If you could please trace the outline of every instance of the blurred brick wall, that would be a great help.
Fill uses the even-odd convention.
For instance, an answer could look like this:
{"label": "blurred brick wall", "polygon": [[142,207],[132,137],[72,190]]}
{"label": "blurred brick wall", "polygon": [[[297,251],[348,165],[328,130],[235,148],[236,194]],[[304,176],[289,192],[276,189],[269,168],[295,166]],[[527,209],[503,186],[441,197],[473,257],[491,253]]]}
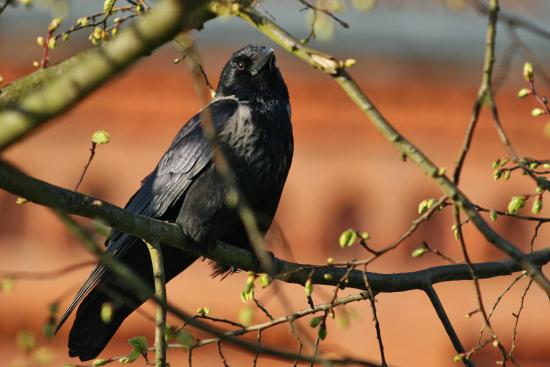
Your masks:
{"label": "blurred brick wall", "polygon": [[[424,198],[440,196],[436,187],[411,163],[403,163],[398,153],[378,135],[365,118],[330,79],[281,54],[279,60],[291,94],[296,149],[295,157],[276,220],[291,250],[289,255],[276,232],[270,237],[275,254],[307,263],[322,263],[329,255],[338,261],[367,255],[358,247],[342,251],[336,243],[340,232],[349,227],[370,231],[373,247],[381,247],[397,239],[416,217],[417,204]],[[88,156],[89,137],[97,128],[111,132],[112,142],[99,148],[80,190],[122,206],[153,167],[183,122],[200,108],[185,67],[171,64],[172,53],[165,51],[139,65],[88,98],[76,108],[6,152],[5,157],[33,176],[72,189]],[[352,72],[387,118],[435,161],[451,171],[463,137],[481,72],[475,67],[376,60],[365,57]],[[52,270],[90,258],[48,210],[31,204],[16,206],[14,197],[0,191],[0,270]],[[453,366],[453,350],[427,299],[419,291],[378,296],[378,312],[390,364],[409,366]],[[47,305],[83,281],[89,268],[52,280],[19,281],[13,294],[0,294],[0,349],[4,362],[21,355],[14,346],[14,332],[25,327],[38,333],[47,315]],[[470,198],[481,205],[504,209],[511,195],[532,191],[530,181],[521,178],[495,183],[492,178],[491,161],[505,155],[489,118],[483,115],[463,176],[462,186]],[[189,312],[208,304],[216,316],[234,318],[243,306],[238,297],[245,277],[240,273],[220,282],[210,279],[207,263],[198,263],[169,285],[169,297]],[[460,260],[460,252],[452,234],[450,210],[436,215],[398,249],[373,264],[370,270],[388,273],[422,268],[442,262],[430,256],[413,261],[409,253],[423,241]],[[548,141],[542,137],[542,124],[529,117],[531,102],[515,100],[516,77],[499,92],[498,100],[504,125],[521,155],[539,157],[548,154]],[[536,288],[529,293],[519,328],[517,356],[527,366],[548,366],[550,354],[546,346],[550,331],[541,325],[549,322],[547,298]],[[348,305],[358,317],[346,331],[330,322],[326,349],[378,360],[377,346],[368,304]],[[465,281],[436,286],[448,313],[468,349],[475,344],[481,323],[479,316],[466,319],[463,315],[476,308],[473,286]],[[107,356],[128,352],[126,338],[138,334],[152,337],[152,326],[139,315],[130,317],[103,355]],[[495,316],[495,327],[505,342],[509,342],[514,320],[511,314],[519,306],[520,285],[506,297]],[[494,227],[526,251],[534,227],[499,217]],[[468,225],[465,231],[473,258],[478,262],[503,258]],[[512,278],[503,278],[482,282],[485,300],[489,306]],[[208,72],[213,80],[230,51],[204,52]],[[265,340],[292,349],[296,347],[285,326],[265,333]],[[8,82],[31,71],[26,67],[0,59],[0,72]],[[65,348],[68,326],[51,342],[57,363],[67,362]],[[296,308],[307,307],[301,287],[283,286],[284,292]],[[214,348],[196,351],[196,365],[220,365]],[[275,316],[286,312],[278,300],[263,291],[259,293]],[[250,364],[251,357],[229,350],[227,354],[231,365]],[[479,365],[493,365],[497,355],[487,349]],[[186,353],[173,351],[170,357],[173,366],[186,360]],[[549,232],[544,228],[536,243],[548,243]],[[259,366],[285,365],[262,357]]]}

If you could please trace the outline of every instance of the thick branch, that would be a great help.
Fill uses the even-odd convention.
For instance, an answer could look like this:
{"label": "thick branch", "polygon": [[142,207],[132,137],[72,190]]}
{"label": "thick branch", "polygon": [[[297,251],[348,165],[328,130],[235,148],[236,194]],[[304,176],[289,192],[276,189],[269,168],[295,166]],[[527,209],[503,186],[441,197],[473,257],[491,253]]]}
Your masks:
{"label": "thick branch", "polygon": [[[96,49],[65,63],[52,72],[44,72],[25,78],[27,82],[17,82],[16,86],[8,89],[7,103],[11,104],[17,100],[18,91],[26,95],[26,91],[39,85],[44,85],[38,91],[30,93],[11,107],[0,113],[0,150],[9,146],[43,123],[72,107],[89,94],[142,56],[150,54],[153,50],[170,40],[183,29],[193,29],[201,26],[207,20],[214,16],[208,9],[208,2],[198,1],[163,0],[156,5],[154,9],[129,26],[111,41],[104,43]],[[55,78],[61,72],[61,77]]]}
{"label": "thick branch", "polygon": [[[249,271],[259,271],[256,258],[252,253],[237,247],[219,242],[214,246],[205,248],[191,242],[176,224],[168,223],[132,213],[106,202],[32,178],[3,162],[0,162],[0,188],[25,198],[34,203],[54,208],[65,213],[101,220],[107,224],[122,231],[143,239],[150,243],[161,243],[177,247],[196,255],[203,256],[222,264]],[[427,285],[456,280],[469,280],[473,278],[466,264],[433,267],[413,272],[388,274],[368,273],[369,284],[374,294],[388,292],[400,292],[417,289],[424,290]],[[273,263],[275,278],[285,282],[303,285],[310,276],[313,283],[336,286],[338,282],[348,271],[345,267],[321,266],[294,263],[274,258]],[[508,275],[521,270],[520,266],[513,260],[473,264],[476,274],[479,279]],[[550,249],[544,249],[525,256],[526,260],[539,267],[550,262]],[[366,290],[363,271],[354,270],[349,273],[348,287]],[[327,273],[333,275],[326,278]]]}
{"label": "thick branch", "polygon": [[514,245],[494,231],[479,213],[474,205],[460,189],[450,180],[442,172],[429,158],[390,124],[364,93],[359,86],[344,69],[345,63],[337,60],[333,57],[322,53],[302,44],[294,37],[269,19],[252,8],[248,8],[240,10],[237,15],[252,25],[281,46],[310,65],[331,75],[349,97],[369,119],[379,133],[395,146],[401,153],[419,166],[425,174],[435,182],[442,192],[454,201],[465,213],[471,221],[489,242],[515,260],[546,292],[550,297],[550,283],[537,266],[531,262],[525,254]]}

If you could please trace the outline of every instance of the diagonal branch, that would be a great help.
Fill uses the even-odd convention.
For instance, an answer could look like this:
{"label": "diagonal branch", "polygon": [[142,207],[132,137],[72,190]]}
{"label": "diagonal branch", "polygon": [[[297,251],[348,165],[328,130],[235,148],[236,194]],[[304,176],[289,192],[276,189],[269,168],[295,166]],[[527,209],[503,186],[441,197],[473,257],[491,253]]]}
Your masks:
{"label": "diagonal branch", "polygon": [[85,54],[77,64],[67,70],[61,77],[57,78],[50,84],[46,84],[38,91],[30,93],[19,101],[16,105],[0,112],[0,150],[4,149],[20,139],[43,123],[76,105],[82,98],[89,94],[144,55],[148,55],[155,49],[170,40],[183,29],[195,29],[214,16],[208,9],[208,2],[197,1],[163,0],[158,3],[154,9],[129,26],[111,41],[105,43],[96,49]]}
{"label": "diagonal branch", "polygon": [[[550,39],[550,31],[520,16],[518,16],[512,13],[502,13],[499,20],[514,28],[520,28],[546,39]],[[490,5],[485,4],[479,0],[468,0],[467,2],[478,12],[483,15],[487,15],[491,12]]]}
{"label": "diagonal branch", "polygon": [[489,242],[515,260],[537,283],[550,296],[550,282],[535,264],[528,260],[528,256],[510,242],[495,232],[479,213],[475,206],[468,198],[428,157],[391,125],[365,94],[345,69],[347,62],[339,61],[333,57],[301,44],[298,40],[269,19],[252,8],[239,9],[236,15],[252,25],[285,49],[310,65],[331,75],[344,91],[368,118],[381,135],[391,142],[400,153],[416,163],[427,176],[431,178],[444,194],[454,201]]}
{"label": "diagonal branch", "polygon": [[[35,179],[0,161],[0,188],[25,198],[34,203],[56,209],[65,213],[100,220],[117,229],[143,239],[150,243],[157,242],[177,247],[196,255],[206,257],[217,262],[247,271],[259,271],[257,261],[253,253],[234,246],[219,242],[215,246],[201,247],[194,243],[183,233],[178,225],[135,214],[103,201]],[[456,264],[428,268],[420,271],[388,274],[383,274],[371,272],[367,273],[369,284],[373,294],[388,292],[400,292],[412,290],[424,290],[427,285],[456,280],[471,280],[472,276],[468,266],[464,264]],[[315,284],[336,286],[341,278],[349,273],[347,287],[366,290],[363,271],[356,270],[350,271],[346,267],[309,265],[289,262],[273,257],[273,263],[275,278],[285,282],[303,285],[309,279]],[[511,274],[522,270],[520,265],[512,259],[503,261],[472,264],[478,279],[491,278]],[[550,249],[545,249],[526,255],[525,260],[538,267],[542,266],[550,262]]]}
{"label": "diagonal branch", "polygon": [[[456,351],[459,355],[463,355],[465,352],[465,350],[453,327],[443,306],[437,294],[432,286],[428,286],[425,290],[426,294],[430,300],[436,312],[448,335]],[[472,361],[466,358],[465,357],[462,361],[466,367],[475,367]]]}

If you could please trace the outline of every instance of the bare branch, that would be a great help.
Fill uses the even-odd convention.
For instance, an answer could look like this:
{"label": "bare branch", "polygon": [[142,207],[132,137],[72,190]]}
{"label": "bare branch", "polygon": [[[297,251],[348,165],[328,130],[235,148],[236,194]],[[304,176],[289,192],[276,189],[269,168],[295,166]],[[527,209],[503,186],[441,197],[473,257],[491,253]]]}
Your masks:
{"label": "bare branch", "polygon": [[15,106],[0,112],[0,150],[9,146],[46,121],[76,105],[81,99],[93,91],[141,57],[170,40],[182,29],[195,29],[214,16],[207,8],[208,3],[196,0],[184,2],[177,0],[163,0],[158,3],[154,9],[127,28],[111,41],[103,44],[93,51],[86,54],[78,64],[69,69],[59,78],[35,92],[31,93],[20,101]]}
{"label": "bare branch", "polygon": [[550,282],[535,264],[529,261],[527,256],[513,244],[494,231],[482,217],[467,196],[448,178],[444,175],[442,170],[437,166],[417,147],[410,142],[386,120],[345,69],[346,62],[338,61],[334,57],[320,52],[302,44],[294,37],[267,18],[250,7],[239,11],[238,16],[255,27],[278,44],[313,67],[317,68],[331,75],[344,91],[369,119],[379,133],[392,143],[401,154],[406,156],[420,167],[424,173],[434,181],[443,193],[453,200],[461,209],[489,242],[515,260],[537,283],[550,296]]}
{"label": "bare branch", "polygon": [[[214,246],[203,248],[197,246],[184,235],[178,225],[135,214],[103,201],[29,177],[0,160],[0,188],[40,205],[47,206],[70,214],[101,220],[110,226],[150,242],[158,242],[179,248],[199,256],[204,256],[214,261],[248,271],[258,271],[256,258],[252,253],[237,247],[219,242]],[[368,272],[368,278],[373,294],[385,292],[400,292],[416,289],[423,290],[427,284],[434,284],[454,280],[467,280],[472,279],[468,266],[463,264],[433,267],[413,272],[386,274]],[[347,268],[332,266],[318,266],[292,263],[274,257],[272,262],[275,270],[275,278],[285,282],[303,285],[310,276],[313,284],[336,285],[348,270]],[[502,261],[473,264],[476,275],[480,279],[509,275],[523,268],[512,259]],[[547,264],[550,260],[550,250],[548,248],[525,255],[525,259],[537,267]],[[349,273],[347,287],[365,290],[363,271],[354,270]],[[332,277],[324,277],[328,272]]]}

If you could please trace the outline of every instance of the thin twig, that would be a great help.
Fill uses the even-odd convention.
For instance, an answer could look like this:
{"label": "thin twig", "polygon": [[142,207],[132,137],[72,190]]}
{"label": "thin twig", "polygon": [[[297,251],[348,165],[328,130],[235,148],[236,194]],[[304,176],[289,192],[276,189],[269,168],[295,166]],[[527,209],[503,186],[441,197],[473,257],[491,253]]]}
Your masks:
{"label": "thin twig", "polygon": [[550,295],[550,282],[537,266],[527,260],[527,256],[516,246],[495,232],[482,217],[465,194],[450,180],[445,176],[443,171],[437,166],[417,147],[411,143],[386,120],[345,69],[346,63],[338,60],[331,56],[320,52],[300,43],[297,39],[252,8],[240,8],[237,15],[254,26],[294,55],[302,59],[312,66],[332,75],[334,79],[357,105],[379,132],[403,154],[416,164],[438,185],[440,189],[460,207],[482,235],[492,244],[520,264],[545,292]]}
{"label": "thin twig", "polygon": [[166,351],[167,347],[165,334],[166,324],[166,306],[165,306],[167,299],[165,281],[164,262],[162,256],[162,252],[160,244],[156,243],[152,244],[146,243],[150,254],[152,266],[156,297],[160,300],[160,304],[157,307],[155,323],[155,367],[163,367],[167,366],[166,357]]}
{"label": "thin twig", "polygon": [[368,280],[367,269],[367,264],[365,264],[363,269],[364,279],[365,285],[367,289],[368,299],[369,299],[372,312],[379,349],[381,360],[381,366],[386,367],[387,365],[386,359],[384,351],[384,345],[382,339],[381,330],[379,320],[377,314],[376,301],[371,288]]}
{"label": "thin twig", "polygon": [[74,189],[74,191],[78,191],[78,189],[83,180],[86,173],[95,155],[96,148],[97,144],[96,143],[92,141],[92,144],[90,150],[90,155],[87,162],[84,167],[79,179]]}
{"label": "thin twig", "polygon": [[336,16],[334,13],[326,9],[323,9],[315,6],[309,3],[308,1],[304,0],[298,0],[301,4],[315,12],[320,11],[334,20],[344,28],[349,28],[349,24]]}

